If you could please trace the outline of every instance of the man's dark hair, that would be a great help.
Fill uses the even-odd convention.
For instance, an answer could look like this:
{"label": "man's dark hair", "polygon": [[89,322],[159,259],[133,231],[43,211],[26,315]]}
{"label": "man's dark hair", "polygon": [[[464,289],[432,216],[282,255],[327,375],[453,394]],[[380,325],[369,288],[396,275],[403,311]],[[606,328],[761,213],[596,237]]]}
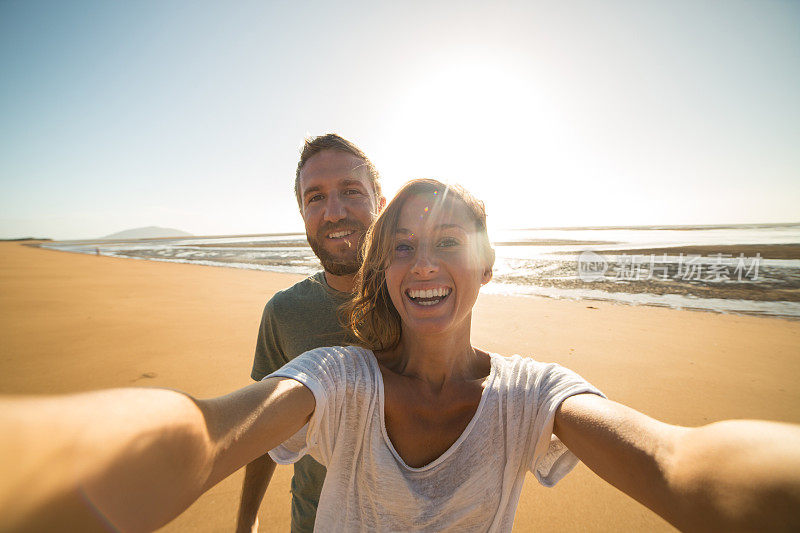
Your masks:
{"label": "man's dark hair", "polygon": [[379,174],[376,168],[363,152],[353,143],[334,133],[330,133],[323,135],[305,139],[296,171],[295,192],[299,208],[302,214],[303,208],[300,187],[299,185],[300,173],[304,165],[311,157],[324,150],[330,149],[351,154],[364,161],[365,166],[367,170],[373,190],[377,198],[382,197],[379,178]]}

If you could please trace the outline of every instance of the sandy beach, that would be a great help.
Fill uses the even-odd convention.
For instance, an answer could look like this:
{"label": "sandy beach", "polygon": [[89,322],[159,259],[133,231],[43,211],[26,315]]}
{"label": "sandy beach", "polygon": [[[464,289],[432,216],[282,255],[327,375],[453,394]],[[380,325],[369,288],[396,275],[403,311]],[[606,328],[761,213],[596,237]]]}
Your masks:
{"label": "sandy beach", "polygon": [[[257,329],[263,305],[273,293],[301,279],[298,275],[65,253],[0,242],[0,359],[0,394],[38,394],[65,393],[111,387],[152,386],[176,388],[200,397],[216,396],[248,384]],[[577,371],[612,398],[672,424],[698,425],[726,418],[759,418],[800,423],[800,321],[526,297],[481,295],[473,319],[473,344],[506,355],[517,353],[545,361],[555,361]],[[580,465],[553,489],[542,488],[530,474],[516,516],[516,531],[626,531],[672,531],[669,525]],[[242,477],[242,470],[216,486],[162,532],[233,531]],[[261,531],[288,531],[290,467],[279,467],[260,512]]]}

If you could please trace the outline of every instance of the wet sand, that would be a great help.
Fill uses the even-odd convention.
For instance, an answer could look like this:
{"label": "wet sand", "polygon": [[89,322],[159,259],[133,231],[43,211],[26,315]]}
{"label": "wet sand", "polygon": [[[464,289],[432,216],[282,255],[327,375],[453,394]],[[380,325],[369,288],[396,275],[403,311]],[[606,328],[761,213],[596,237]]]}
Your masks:
{"label": "wet sand", "polygon": [[[201,397],[218,396],[248,383],[255,337],[263,305],[274,292],[302,279],[298,276],[245,270],[65,253],[22,246],[18,243],[0,243],[0,361],[0,393],[62,393],[120,386],[153,386],[177,388]],[[762,418],[800,423],[800,321],[534,298],[484,295],[479,298],[473,321],[473,340],[476,345],[503,354],[518,353],[561,363],[584,375],[610,397],[670,423],[698,425],[725,418]],[[602,531],[617,530],[668,531],[673,528],[580,465],[553,489],[541,488],[530,474],[517,513],[515,530]],[[242,476],[241,470],[215,487],[162,532],[212,532],[233,530]],[[261,531],[288,531],[290,468],[279,467],[260,512]]]}
{"label": "wet sand", "polygon": [[[594,250],[597,254],[610,255],[624,254],[631,255],[653,255],[660,256],[664,254],[673,256],[684,255],[697,255],[711,257],[716,257],[721,253],[723,258],[729,257],[738,258],[742,253],[746,259],[754,259],[758,253],[764,259],[800,259],[800,244],[744,244],[742,245],[700,245],[669,247],[647,248],[616,250]],[[581,252],[559,252],[566,254],[577,254]]]}

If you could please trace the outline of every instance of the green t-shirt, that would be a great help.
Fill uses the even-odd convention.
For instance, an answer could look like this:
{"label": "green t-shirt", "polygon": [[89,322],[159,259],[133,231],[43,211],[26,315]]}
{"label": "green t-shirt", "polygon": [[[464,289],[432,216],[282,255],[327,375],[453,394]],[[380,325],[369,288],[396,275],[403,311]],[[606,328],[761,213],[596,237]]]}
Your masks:
{"label": "green t-shirt", "polygon": [[[333,290],[328,284],[322,271],[288,288],[275,294],[265,306],[259,330],[251,377],[258,381],[280,368],[292,359],[305,352],[315,348],[330,346],[345,346],[353,343],[339,322],[338,307],[347,300],[348,294]],[[292,494],[291,529],[293,533],[312,532],[326,468],[307,455],[295,464],[291,487]]]}

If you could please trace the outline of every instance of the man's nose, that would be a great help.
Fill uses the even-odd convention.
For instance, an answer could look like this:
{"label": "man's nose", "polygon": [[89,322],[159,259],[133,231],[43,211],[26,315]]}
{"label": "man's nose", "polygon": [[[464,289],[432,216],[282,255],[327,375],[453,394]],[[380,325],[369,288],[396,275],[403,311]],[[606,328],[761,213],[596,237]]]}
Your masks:
{"label": "man's nose", "polygon": [[325,212],[325,220],[329,222],[336,222],[345,218],[346,217],[346,213],[344,205],[338,195],[331,195],[326,199]]}
{"label": "man's nose", "polygon": [[413,273],[419,276],[428,276],[437,272],[438,270],[438,264],[432,253],[425,247],[420,247],[417,252],[412,270]]}

